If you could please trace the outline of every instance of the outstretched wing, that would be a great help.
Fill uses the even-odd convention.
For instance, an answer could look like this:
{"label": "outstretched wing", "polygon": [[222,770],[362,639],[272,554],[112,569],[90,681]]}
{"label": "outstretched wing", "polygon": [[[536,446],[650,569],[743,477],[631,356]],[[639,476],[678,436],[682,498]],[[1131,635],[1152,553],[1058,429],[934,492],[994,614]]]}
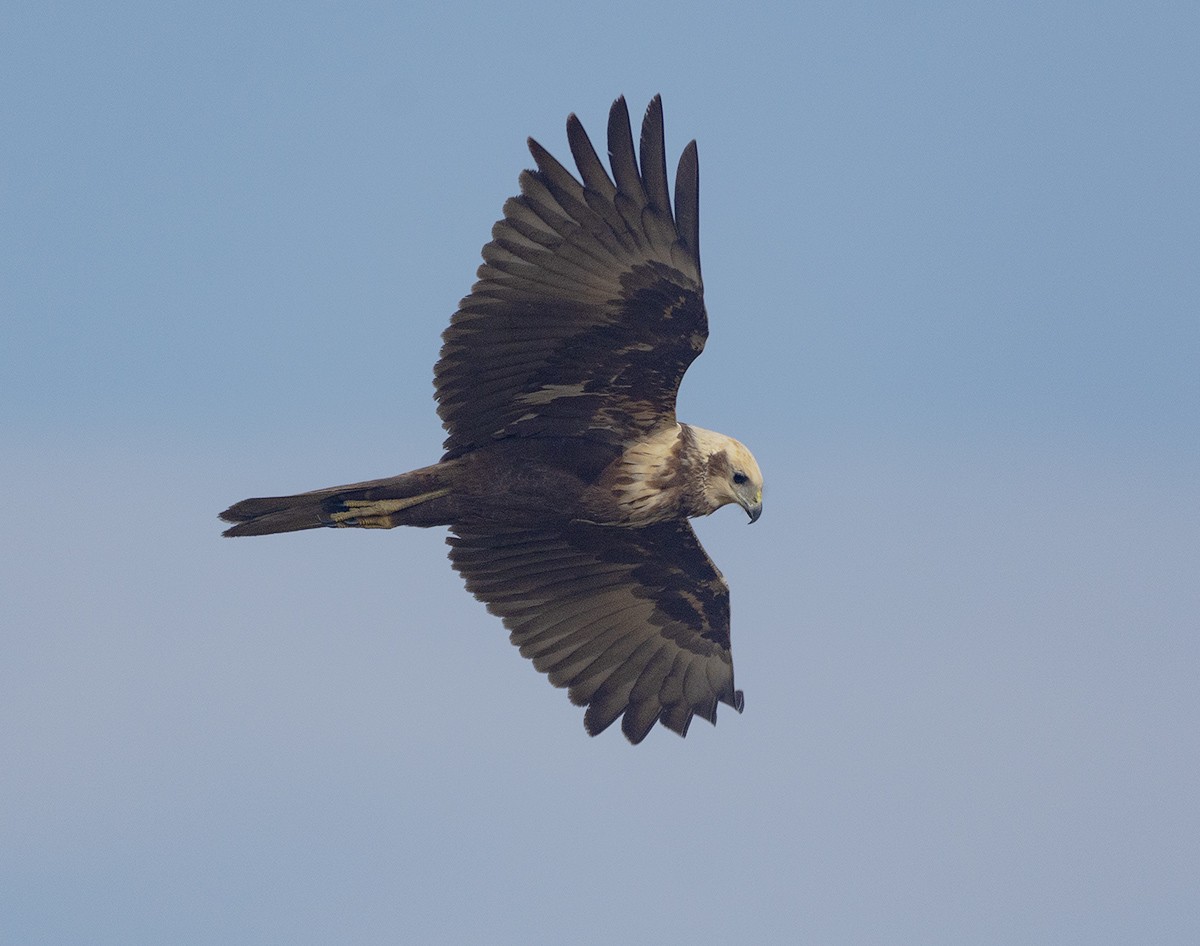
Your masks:
{"label": "outstretched wing", "polygon": [[655,96],[642,123],[639,166],[624,98],[616,100],[609,115],[608,142],[613,178],[609,178],[579,120],[572,114],[567,123],[568,138],[582,183],[531,138],[528,144],[539,169],[520,174],[521,195],[509,199],[486,247],[476,283],[451,320],[434,374],[439,414],[449,435],[444,446],[451,457],[501,437],[585,436],[622,443],[674,422],[676,393],[685,370],[703,348],[708,333],[699,262],[697,153],[694,140],[683,152],[676,172],[674,214],[668,192],[661,101]]}
{"label": "outstretched wing", "polygon": [[572,523],[556,530],[497,529],[462,523],[453,527],[450,558],[471,591],[510,628],[512,641],[555,686],[566,687],[573,703],[587,706],[584,723],[590,735],[598,734],[623,715],[622,728],[629,741],[639,743],[657,721],[683,736],[694,714],[715,723],[718,700],[742,711],[743,692],[735,690],[729,637],[730,617],[728,586],[685,520],[629,529]]}

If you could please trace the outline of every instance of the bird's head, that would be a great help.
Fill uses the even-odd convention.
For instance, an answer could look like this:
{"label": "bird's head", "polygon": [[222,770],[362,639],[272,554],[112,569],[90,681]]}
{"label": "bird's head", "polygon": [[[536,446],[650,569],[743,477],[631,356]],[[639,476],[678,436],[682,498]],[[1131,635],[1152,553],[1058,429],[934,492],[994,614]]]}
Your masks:
{"label": "bird's head", "polygon": [[709,513],[729,503],[736,503],[746,510],[752,524],[760,517],[762,510],[763,478],[757,462],[749,450],[739,441],[721,434],[693,427],[692,431],[706,463],[705,498]]}

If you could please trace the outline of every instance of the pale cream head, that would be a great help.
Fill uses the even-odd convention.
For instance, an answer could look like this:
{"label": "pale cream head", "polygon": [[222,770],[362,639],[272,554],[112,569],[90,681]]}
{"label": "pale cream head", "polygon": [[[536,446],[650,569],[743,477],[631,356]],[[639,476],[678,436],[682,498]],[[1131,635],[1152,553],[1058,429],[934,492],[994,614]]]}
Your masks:
{"label": "pale cream head", "polygon": [[758,519],[762,510],[763,477],[755,458],[744,444],[728,436],[701,428],[690,427],[702,456],[707,457],[707,476],[705,480],[705,499],[710,512],[728,503],[736,503],[746,510],[752,523]]}

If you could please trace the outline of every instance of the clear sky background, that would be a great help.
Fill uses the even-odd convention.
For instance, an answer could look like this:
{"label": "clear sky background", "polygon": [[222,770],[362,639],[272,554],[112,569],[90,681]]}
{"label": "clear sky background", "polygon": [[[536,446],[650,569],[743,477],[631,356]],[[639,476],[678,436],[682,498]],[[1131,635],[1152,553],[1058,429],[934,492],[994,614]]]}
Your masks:
{"label": "clear sky background", "polygon": [[[0,556],[0,941],[12,944],[614,942],[1193,944],[1200,941],[1200,14],[1196,3],[317,3],[45,3],[0,13],[0,479],[7,506]],[[747,708],[679,738],[660,728],[635,749],[615,730],[589,740],[577,709],[533,671],[447,565],[441,531],[323,531],[237,542],[221,539],[215,513],[237,499],[393,474],[437,459],[441,440],[429,383],[442,329],[472,282],[481,247],[528,158],[527,134],[565,157],[564,117],[575,110],[599,142],[611,99],[624,92],[635,115],[661,91],[672,160],[693,136],[700,146],[703,261],[712,338],[682,386],[681,418],[738,436],[755,450],[768,480],[762,521],[726,509],[698,528],[733,589],[735,665]]]}

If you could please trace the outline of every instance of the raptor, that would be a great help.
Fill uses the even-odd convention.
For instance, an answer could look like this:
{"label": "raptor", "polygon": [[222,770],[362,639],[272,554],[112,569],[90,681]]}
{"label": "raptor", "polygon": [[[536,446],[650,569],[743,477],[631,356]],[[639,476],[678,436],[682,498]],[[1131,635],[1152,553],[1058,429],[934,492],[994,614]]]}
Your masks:
{"label": "raptor", "polygon": [[762,474],[751,452],[736,439],[676,420],[676,397],[681,379],[709,335],[699,257],[698,159],[694,140],[684,149],[676,170],[673,202],[667,177],[661,100],[656,96],[646,110],[636,151],[628,111],[621,97],[611,107],[607,131],[611,177],[575,115],[566,124],[578,178],[530,138],[535,168],[520,174],[520,194],[506,201],[471,290],[451,319],[434,373],[438,412],[448,435],[440,462],[396,476],[293,495],[242,500],[223,512],[227,536],[252,536],[319,528],[449,527],[450,560],[472,593],[503,620],[520,652],[585,711],[584,726],[594,736],[619,719],[626,738],[638,744],[658,722],[682,736],[695,715],[715,723],[718,702],[742,711],[743,694],[735,688],[730,645],[730,595],[724,578],[705,552],[688,520],[737,503],[754,523],[762,513]]}

